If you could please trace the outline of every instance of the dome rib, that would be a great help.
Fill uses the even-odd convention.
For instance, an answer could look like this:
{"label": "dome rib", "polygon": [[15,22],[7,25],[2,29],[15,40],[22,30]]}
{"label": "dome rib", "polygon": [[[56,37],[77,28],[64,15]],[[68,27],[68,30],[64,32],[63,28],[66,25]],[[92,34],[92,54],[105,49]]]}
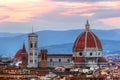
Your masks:
{"label": "dome rib", "polygon": [[88,31],[86,31],[85,43],[85,49],[86,51],[86,47],[87,45],[86,46],[87,40],[87,38],[88,34],[87,36]]}
{"label": "dome rib", "polygon": [[95,34],[94,37],[92,32],[90,32],[94,39],[94,40],[96,47],[97,48],[98,48],[96,39],[95,38]]}

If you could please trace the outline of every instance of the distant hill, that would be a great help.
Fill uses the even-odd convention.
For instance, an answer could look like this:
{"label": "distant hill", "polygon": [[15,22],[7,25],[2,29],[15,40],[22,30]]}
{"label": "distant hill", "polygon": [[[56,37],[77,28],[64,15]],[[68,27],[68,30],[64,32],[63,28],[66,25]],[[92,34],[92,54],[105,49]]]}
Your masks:
{"label": "distant hill", "polygon": [[[52,53],[52,54],[56,53],[60,53],[63,54],[61,53],[65,54],[63,53],[70,54],[72,53],[73,43],[68,43],[66,44],[54,45],[42,47],[39,47],[39,50],[45,48],[48,50],[48,53]],[[120,41],[106,40],[102,40],[101,42],[103,46],[103,50],[104,54],[103,52],[104,55],[113,54],[119,54],[120,52],[120,48],[119,50],[120,45]]]}
{"label": "distant hill", "polygon": [[[39,38],[39,46],[40,48],[38,49],[47,48],[49,53],[72,53],[72,46],[75,40],[80,33],[84,31],[85,30],[75,30],[59,31],[53,31],[45,30],[47,31],[43,31],[35,32],[38,34]],[[14,33],[0,33],[0,54],[3,55],[14,55],[18,50],[22,48],[23,41],[24,42],[25,42],[27,50],[28,50],[28,34]],[[118,52],[120,51],[119,49],[120,45],[120,31],[119,29],[117,30],[92,30],[100,39],[101,40],[102,40],[103,49],[105,53]]]}

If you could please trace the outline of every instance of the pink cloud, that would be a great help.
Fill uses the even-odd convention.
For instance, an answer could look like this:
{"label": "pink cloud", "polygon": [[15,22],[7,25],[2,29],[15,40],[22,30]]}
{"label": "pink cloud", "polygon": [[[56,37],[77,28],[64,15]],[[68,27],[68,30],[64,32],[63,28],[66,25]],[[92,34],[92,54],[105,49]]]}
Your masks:
{"label": "pink cloud", "polygon": [[94,15],[96,13],[82,13],[84,14],[80,14],[80,16],[86,16],[90,17]]}
{"label": "pink cloud", "polygon": [[120,27],[120,17],[112,17],[114,18],[109,18],[99,19],[98,21],[102,22],[107,25],[115,27]]}
{"label": "pink cloud", "polygon": [[88,2],[57,2],[57,6],[62,8],[63,10],[63,11],[59,13],[62,15],[67,16],[80,15],[84,13],[85,14],[89,12],[90,13],[94,13],[94,11],[99,10],[114,9],[120,9],[120,7],[117,7],[120,5],[120,1],[113,1],[115,2],[111,1],[103,1],[101,2],[92,2],[94,3]]}
{"label": "pink cloud", "polygon": [[[81,15],[90,13],[94,14],[93,13],[93,11],[100,9],[96,7],[90,7],[92,8],[88,7],[88,8],[84,8],[76,9],[68,9],[68,11],[61,12],[60,14],[66,16]],[[86,16],[88,16],[87,14]],[[84,15],[84,16],[85,16],[86,15]],[[91,16],[92,16],[92,15],[91,14]]]}
{"label": "pink cloud", "polygon": [[36,16],[40,15],[38,16],[40,16],[53,10],[54,10],[54,6],[53,3],[48,0],[32,0],[34,1],[26,0],[25,1],[19,0],[11,0],[13,1],[6,0],[6,2],[4,1],[1,2],[0,5],[3,5],[7,7],[1,7],[0,10],[0,16],[10,16],[7,18],[0,18],[0,22],[23,22],[30,21],[30,18]]}
{"label": "pink cloud", "polygon": [[[55,14],[55,13],[59,13],[60,15],[69,16],[79,15],[80,16],[93,16],[94,13],[95,15],[94,11],[104,9],[120,9],[119,4],[120,6],[120,1],[108,1],[96,2],[90,3],[92,2],[71,2],[65,1],[61,2],[57,1],[58,2],[51,0],[0,0],[0,5],[5,7],[0,7],[0,16],[10,16],[6,18],[2,17],[0,18],[0,22],[22,22],[31,21],[31,17],[40,16],[41,16],[47,13],[52,12]],[[53,11],[58,10],[55,12]]]}

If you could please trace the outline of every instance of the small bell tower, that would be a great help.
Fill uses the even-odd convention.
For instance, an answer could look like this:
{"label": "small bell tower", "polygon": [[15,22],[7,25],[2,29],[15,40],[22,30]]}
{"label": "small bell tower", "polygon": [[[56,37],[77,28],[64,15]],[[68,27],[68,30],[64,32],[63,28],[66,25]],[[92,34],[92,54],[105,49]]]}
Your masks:
{"label": "small bell tower", "polygon": [[47,67],[47,50],[45,49],[43,50],[41,50],[40,53],[40,67],[44,67],[42,68]]}

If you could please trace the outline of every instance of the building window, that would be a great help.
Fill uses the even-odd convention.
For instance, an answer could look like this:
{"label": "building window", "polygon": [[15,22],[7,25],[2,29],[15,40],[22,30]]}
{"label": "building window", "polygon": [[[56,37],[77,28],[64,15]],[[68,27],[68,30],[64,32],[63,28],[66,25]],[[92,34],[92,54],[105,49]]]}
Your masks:
{"label": "building window", "polygon": [[37,63],[37,60],[35,60],[35,63]]}
{"label": "building window", "polygon": [[59,59],[59,62],[61,62],[61,59]]}
{"label": "building window", "polygon": [[51,62],[54,60],[50,59],[50,63]]}
{"label": "building window", "polygon": [[68,62],[70,62],[70,59],[67,59]]}
{"label": "building window", "polygon": [[35,52],[35,56],[37,56],[37,52]]}
{"label": "building window", "polygon": [[44,60],[44,54],[40,55],[42,56],[42,60]]}
{"label": "building window", "polygon": [[37,48],[37,43],[35,43],[35,48]]}
{"label": "building window", "polygon": [[100,53],[97,54],[100,55]]}
{"label": "building window", "polygon": [[80,51],[79,55],[82,56],[82,53]]}
{"label": "building window", "polygon": [[22,60],[26,60],[26,57],[22,57]]}
{"label": "building window", "polygon": [[33,53],[30,53],[30,56],[33,56]]}
{"label": "building window", "polygon": [[33,48],[33,44],[31,42],[30,44],[30,48]]}
{"label": "building window", "polygon": [[32,61],[34,60],[30,60],[30,63],[34,62]]}
{"label": "building window", "polygon": [[75,60],[75,57],[73,57],[72,60]]}
{"label": "building window", "polygon": [[90,53],[90,56],[92,56],[92,53]]}

